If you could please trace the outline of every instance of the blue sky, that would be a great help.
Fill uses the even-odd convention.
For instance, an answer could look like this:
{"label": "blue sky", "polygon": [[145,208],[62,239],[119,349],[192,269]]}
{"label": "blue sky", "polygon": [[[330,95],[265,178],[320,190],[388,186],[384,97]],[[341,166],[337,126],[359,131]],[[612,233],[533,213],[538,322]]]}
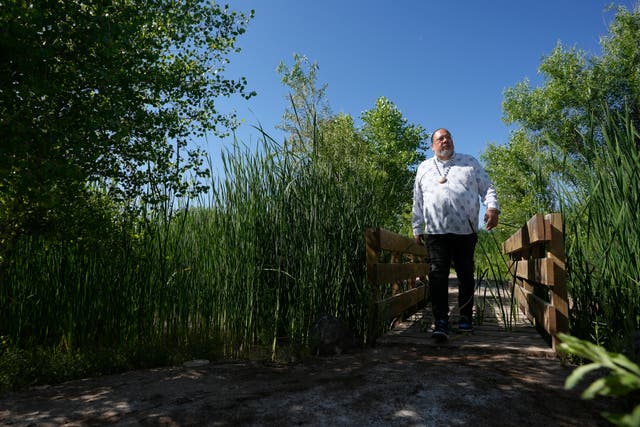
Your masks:
{"label": "blue sky", "polygon": [[[245,11],[255,9],[255,17],[238,41],[242,53],[230,55],[225,77],[246,76],[250,90],[257,91],[257,96],[248,101],[238,97],[220,100],[219,105],[222,110],[235,109],[242,123],[236,134],[238,139],[246,144],[253,144],[260,136],[252,126],[259,124],[279,142],[283,137],[276,128],[287,105],[287,90],[281,83],[276,69],[281,60],[291,66],[294,53],[302,54],[319,65],[318,84],[328,84],[327,97],[333,113],[348,113],[357,120],[361,112],[373,108],[376,99],[382,95],[391,100],[411,123],[423,126],[430,132],[437,127],[446,127],[452,131],[457,151],[479,156],[489,143],[504,144],[508,141],[509,130],[502,120],[503,91],[528,78],[534,87],[543,82],[537,71],[544,56],[549,55],[557,43],[596,54],[600,53],[599,37],[606,35],[616,11],[605,11],[611,0],[500,0],[496,1],[374,0],[239,0],[231,3],[231,9]],[[220,148],[231,144],[231,138],[221,140],[210,136],[208,149],[214,158],[219,157]],[[631,10],[637,0],[615,1]]]}

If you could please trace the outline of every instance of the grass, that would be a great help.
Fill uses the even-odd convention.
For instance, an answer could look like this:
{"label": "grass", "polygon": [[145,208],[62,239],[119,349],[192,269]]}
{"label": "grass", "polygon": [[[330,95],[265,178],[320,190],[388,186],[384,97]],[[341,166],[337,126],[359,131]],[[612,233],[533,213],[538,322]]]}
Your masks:
{"label": "grass", "polygon": [[[567,263],[567,282],[570,304],[570,330],[572,335],[592,341],[613,351],[623,353],[637,360],[640,354],[634,339],[640,329],[640,262],[637,255],[640,251],[640,171],[639,133],[628,116],[613,113],[602,126],[602,139],[586,138],[582,141],[594,155],[594,162],[582,171],[580,185],[575,184],[561,188],[559,207],[563,217]],[[495,238],[491,235],[480,235],[478,279],[502,284],[507,277],[506,262],[502,258]],[[498,287],[479,288],[484,292],[494,290],[495,294],[490,295],[499,308],[503,322],[508,325],[516,309],[513,303],[513,297],[506,289]],[[567,160],[567,168],[572,164]],[[627,124],[621,127],[618,123]]]}
{"label": "grass", "polygon": [[595,155],[594,162],[585,178],[584,189],[566,188],[562,190],[568,262],[568,288],[573,304],[571,312],[572,333],[580,338],[591,340],[612,350],[629,354],[633,346],[633,335],[640,327],[640,262],[637,257],[640,252],[640,209],[640,154],[638,150],[639,133],[627,116],[625,127],[615,126],[613,119],[603,125],[603,141],[585,140]]}
{"label": "grass", "polygon": [[70,242],[55,244],[35,238],[22,240],[8,269],[0,295],[0,334],[4,343],[0,350],[0,387],[7,388],[137,367],[179,363],[187,358],[234,358],[262,354],[275,359],[303,357],[308,348],[309,330],[318,316],[325,313],[341,318],[359,337],[367,337],[367,312],[371,295],[366,279],[364,230],[381,222],[377,215],[374,182],[359,174],[339,174],[311,152],[297,152],[287,145],[277,145],[265,136],[262,146],[252,152],[237,145],[223,155],[224,177],[212,178],[210,195],[193,206],[176,201],[174,210],[147,211],[143,224],[91,246]]}
{"label": "grass", "polygon": [[[343,164],[326,161],[312,149],[306,151],[272,141],[265,135],[262,145],[253,151],[236,144],[223,156],[224,176],[212,177],[210,194],[193,205],[180,200],[163,209],[148,210],[140,223],[110,227],[98,238],[53,243],[36,237],[23,238],[4,267],[0,295],[0,389],[142,367],[177,363],[190,358],[270,357],[274,359],[300,358],[308,351],[310,325],[322,314],[332,314],[346,323],[360,338],[368,337],[368,309],[372,294],[366,279],[364,229],[384,223],[377,208],[383,201],[376,192],[376,178],[355,163]],[[639,249],[640,156],[637,149],[638,132],[631,127],[605,131],[605,144],[592,146],[598,154],[584,190],[566,190],[562,206],[566,232],[572,334],[604,344],[615,351],[629,352],[634,331],[640,329],[640,264],[637,258]],[[480,238],[479,279],[500,284],[505,277],[505,265],[494,233]],[[515,309],[506,289],[497,287],[493,296],[499,302],[504,323],[509,326]]]}
{"label": "grass", "polygon": [[518,313],[518,308],[509,284],[508,262],[501,250],[501,243],[505,238],[503,233],[480,231],[476,254],[476,299],[481,305],[477,306],[475,311],[476,315],[475,321],[478,325],[483,323],[487,301],[499,310],[499,317],[504,328],[508,331],[512,330]]}

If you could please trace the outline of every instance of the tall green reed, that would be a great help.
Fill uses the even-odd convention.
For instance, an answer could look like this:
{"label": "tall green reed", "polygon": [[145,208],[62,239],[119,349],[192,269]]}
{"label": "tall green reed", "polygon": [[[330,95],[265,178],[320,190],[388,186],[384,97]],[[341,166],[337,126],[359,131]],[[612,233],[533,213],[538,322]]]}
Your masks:
{"label": "tall green reed", "polygon": [[510,276],[508,270],[508,261],[502,253],[501,244],[508,236],[507,232],[495,231],[489,232],[480,230],[479,235],[476,262],[476,280],[477,284],[476,293],[479,301],[482,305],[476,308],[476,322],[482,325],[486,304],[490,304],[498,310],[499,317],[505,330],[510,331],[513,327],[518,313],[518,309],[510,283]]}
{"label": "tall green reed", "polygon": [[[593,163],[585,175],[585,187],[562,189],[562,198],[567,239],[566,246],[568,262],[568,287],[572,304],[571,310],[572,334],[582,338],[587,338],[616,351],[627,351],[631,349],[634,332],[640,328],[640,262],[638,258],[640,247],[640,156],[638,148],[639,134],[628,115],[621,120],[614,120],[616,113],[612,113],[602,127],[602,142],[589,137],[584,141],[595,155]],[[627,123],[621,127],[615,123]]]}
{"label": "tall green reed", "polygon": [[348,323],[358,336],[367,336],[369,299],[371,295],[366,279],[364,230],[381,222],[377,208],[380,198],[375,191],[375,179],[355,162],[338,165],[321,159],[314,151],[294,150],[288,143],[278,144],[265,135],[261,145],[252,150],[236,144],[221,157],[225,175],[212,178],[210,196],[190,205],[180,200],[147,212],[140,222],[117,231],[111,230],[91,245],[70,242],[54,243],[35,238],[22,240],[0,293],[0,336],[4,347],[88,353],[100,348],[121,353],[131,366],[176,362],[181,357],[231,357],[252,355],[277,357],[286,349],[303,353],[308,342],[308,330],[321,313],[333,314]]}
{"label": "tall green reed", "polygon": [[360,334],[365,335],[368,288],[366,281],[363,230],[377,222],[372,180],[364,175],[338,173],[333,164],[324,162],[312,152],[295,150],[287,144],[279,146],[265,136],[264,143],[260,150],[253,153],[243,152],[237,146],[223,157],[225,181],[213,183],[213,197],[206,212],[215,213],[217,220],[229,223],[217,232],[227,244],[222,252],[240,250],[249,253],[239,258],[245,260],[239,264],[230,257],[221,257],[219,268],[230,272],[223,275],[230,284],[240,276],[251,277],[224,293],[220,306],[224,308],[238,307],[237,301],[241,302],[239,310],[230,310],[225,316],[225,321],[235,323],[234,330],[252,331],[236,343],[269,345],[274,352],[280,342],[302,348],[307,342],[307,331],[320,313],[330,313],[347,320]]}

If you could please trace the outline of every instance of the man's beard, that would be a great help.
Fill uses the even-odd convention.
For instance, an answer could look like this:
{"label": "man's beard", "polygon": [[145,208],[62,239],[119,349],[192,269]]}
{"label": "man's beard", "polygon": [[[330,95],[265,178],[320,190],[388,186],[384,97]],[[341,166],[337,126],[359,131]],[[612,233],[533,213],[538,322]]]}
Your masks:
{"label": "man's beard", "polygon": [[453,154],[453,150],[451,149],[443,149],[437,152],[438,157],[445,158],[451,158],[449,157]]}

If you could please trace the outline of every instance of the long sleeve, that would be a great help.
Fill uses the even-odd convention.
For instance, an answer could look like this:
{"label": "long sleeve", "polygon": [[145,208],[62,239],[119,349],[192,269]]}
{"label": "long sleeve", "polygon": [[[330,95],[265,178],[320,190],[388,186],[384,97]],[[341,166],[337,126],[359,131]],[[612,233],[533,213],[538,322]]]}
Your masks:
{"label": "long sleeve", "polygon": [[413,192],[412,222],[412,227],[414,236],[424,234],[425,230],[425,224],[423,206],[423,197],[422,190],[420,185],[421,171],[421,167],[419,167],[416,173]]}
{"label": "long sleeve", "polygon": [[[422,162],[418,168],[413,191],[412,227],[414,235],[425,234],[466,234],[478,232],[480,201],[488,208],[499,209],[495,190],[488,176],[476,158],[469,155],[456,153],[449,162],[442,162],[433,157]],[[446,180],[441,181],[446,169]]]}
{"label": "long sleeve", "polygon": [[495,209],[499,211],[499,206],[496,192],[495,188],[491,182],[488,175],[478,162],[477,173],[477,183],[480,197],[482,198],[482,201],[486,208],[491,208]]}

